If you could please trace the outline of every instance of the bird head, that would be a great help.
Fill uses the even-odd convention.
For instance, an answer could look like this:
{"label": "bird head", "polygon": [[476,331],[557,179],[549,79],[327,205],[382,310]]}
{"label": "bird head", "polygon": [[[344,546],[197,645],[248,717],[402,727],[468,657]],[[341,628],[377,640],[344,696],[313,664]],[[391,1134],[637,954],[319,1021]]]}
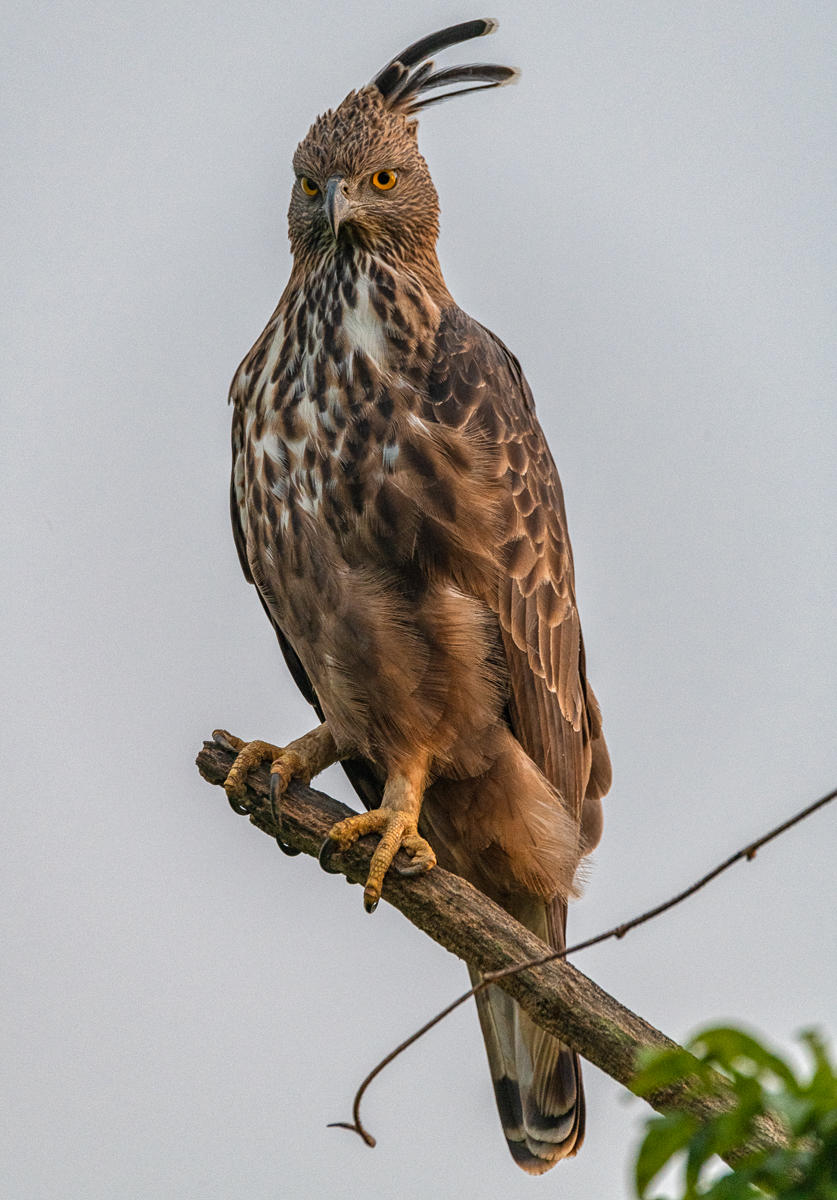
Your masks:
{"label": "bird head", "polygon": [[[498,23],[484,18],[459,24],[419,40],[390,61],[365,88],[350,93],[336,109],[327,111],[315,121],[293,156],[295,178],[289,210],[289,235],[295,259],[316,262],[345,248],[360,247],[408,262],[434,250],[439,228],[438,196],[417,143],[417,113],[432,104],[469,92],[513,82],[518,71],[487,63],[436,70],[428,56],[451,45],[493,32]],[[469,86],[439,93],[439,89],[463,83]]]}
{"label": "bird head", "polygon": [[417,122],[398,110],[388,109],[379,91],[372,85],[349,95],[338,108],[319,117],[293,156],[295,179],[289,213],[289,232],[295,255],[300,251],[319,256],[332,254],[338,244],[359,244],[371,250],[385,247],[406,253],[425,244],[435,245],[438,229],[438,198],[425,161],[418,148],[416,137]]}

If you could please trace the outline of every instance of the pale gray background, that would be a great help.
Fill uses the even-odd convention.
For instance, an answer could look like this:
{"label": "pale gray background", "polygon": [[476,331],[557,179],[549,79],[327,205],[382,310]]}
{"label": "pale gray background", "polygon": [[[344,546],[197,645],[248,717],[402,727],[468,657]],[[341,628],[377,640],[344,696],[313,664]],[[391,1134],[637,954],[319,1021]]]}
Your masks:
{"label": "pale gray background", "polygon": [[[16,5],[5,40],[3,485],[4,818],[5,1195],[16,1200],[323,1197],[622,1197],[644,1107],[588,1067],[589,1133],[580,1158],[533,1182],[512,1166],[498,1128],[474,1012],[462,1010],[378,1081],[365,1109],[378,1149],[324,1124],[347,1117],[355,1085],[376,1059],[464,987],[465,969],[384,905],[369,919],[359,895],[305,859],[287,860],[197,776],[192,759],[214,725],[280,741],[310,726],[253,591],[242,581],[227,522],[228,379],[270,314],[290,269],[284,228],[292,151],[311,121],[413,38],[480,10],[451,4],[174,3]],[[501,32],[458,55],[521,65],[521,85],[429,112],[420,136],[443,202],[442,262],[458,302],[501,335],[523,361],[565,483],[591,677],[602,702],[616,775],[587,896],[570,914],[575,939],[652,905],[834,784],[835,247],[834,110],[836,8],[830,2],[497,4]],[[711,1019],[745,1019],[784,1046],[803,1025],[834,1026],[834,813],[828,809],[667,918],[578,958],[580,968],[676,1038]]]}

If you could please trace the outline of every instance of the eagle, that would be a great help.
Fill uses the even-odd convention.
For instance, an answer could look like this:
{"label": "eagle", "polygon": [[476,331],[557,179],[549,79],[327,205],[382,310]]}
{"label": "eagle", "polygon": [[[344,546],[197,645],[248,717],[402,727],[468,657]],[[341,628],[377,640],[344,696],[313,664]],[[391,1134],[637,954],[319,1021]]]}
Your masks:
{"label": "eagle", "polygon": [[[561,484],[520,364],[499,338],[456,306],[438,262],[439,198],[417,143],[418,113],[441,101],[514,81],[518,71],[489,63],[436,69],[432,54],[495,31],[496,21],[477,18],[425,36],[394,57],[369,83],[317,118],[295,152],[288,226],[294,267],[277,307],[233,379],[231,516],[240,563],[271,622],[293,679],[318,715],[317,727],[283,747],[219,732],[238,753],[225,785],[232,804],[240,803],[249,769],[268,760],[275,805],[292,778],[307,781],[339,760],[367,810],[336,823],[322,849],[321,863],[366,834],[378,837],[363,895],[367,911],[375,910],[388,869],[418,876],[438,863],[467,879],[555,949],[564,947],[566,914],[580,860],[598,843],[611,771],[598,704],[588,681]],[[478,994],[478,1008],[501,1122],[513,1159],[525,1170],[538,1175],[582,1146],[586,1113],[577,1054],[533,1024],[506,993],[493,986]]]}

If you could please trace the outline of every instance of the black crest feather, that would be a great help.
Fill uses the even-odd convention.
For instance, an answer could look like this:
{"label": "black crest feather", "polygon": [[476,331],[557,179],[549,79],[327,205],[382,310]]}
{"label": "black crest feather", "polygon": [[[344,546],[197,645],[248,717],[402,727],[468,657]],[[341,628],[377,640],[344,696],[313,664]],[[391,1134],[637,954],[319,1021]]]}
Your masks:
{"label": "black crest feather", "polygon": [[[383,67],[372,81],[390,108],[398,109],[407,113],[415,113],[433,104],[471,92],[505,85],[514,81],[520,75],[516,69],[495,64],[472,64],[435,71],[430,56],[451,46],[493,33],[499,25],[495,19],[485,18],[460,23],[428,35],[409,46]],[[467,82],[470,86],[427,98],[424,93],[446,86]]]}

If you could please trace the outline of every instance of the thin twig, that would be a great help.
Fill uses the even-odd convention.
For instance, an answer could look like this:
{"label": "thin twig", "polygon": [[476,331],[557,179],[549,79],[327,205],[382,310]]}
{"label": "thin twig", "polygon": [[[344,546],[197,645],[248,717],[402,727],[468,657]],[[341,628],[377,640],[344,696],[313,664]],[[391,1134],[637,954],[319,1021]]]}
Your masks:
{"label": "thin twig", "polygon": [[357,1133],[369,1147],[375,1147],[376,1140],[363,1125],[360,1116],[360,1107],[363,1096],[374,1079],[397,1057],[460,1006],[489,985],[509,976],[544,965],[613,938],[621,939],[632,929],[666,912],[697,892],[742,858],[752,862],[760,848],[806,818],[837,797],[836,788],[761,837],[736,852],[697,881],[665,902],[624,923],[569,947],[499,970],[485,973],[480,982],[457,998],[384,1057],[368,1074],[358,1088],[353,1101],[353,1122],[332,1122],[328,1127],[344,1128]]}

